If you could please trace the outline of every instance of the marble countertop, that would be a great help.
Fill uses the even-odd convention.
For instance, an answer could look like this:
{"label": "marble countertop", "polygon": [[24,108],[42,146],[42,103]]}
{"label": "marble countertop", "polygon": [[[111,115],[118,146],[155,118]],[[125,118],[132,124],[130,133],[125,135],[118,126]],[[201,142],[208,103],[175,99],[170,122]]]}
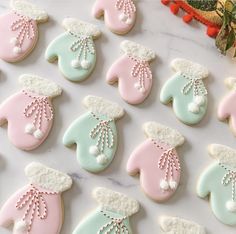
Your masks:
{"label": "marble countertop", "polygon": [[[205,35],[205,27],[197,22],[192,22],[190,26],[183,23],[181,17],[170,14],[169,9],[162,5],[159,0],[137,0],[138,10],[138,18],[135,28],[126,36],[118,36],[113,34],[104,27],[104,22],[92,18],[91,11],[94,0],[34,0],[47,10],[50,16],[49,22],[40,25],[40,39],[33,53],[25,61],[15,64],[10,64],[0,61],[0,102],[20,88],[16,80],[20,74],[31,72],[50,78],[62,86],[64,91],[62,96],[54,100],[55,112],[55,125],[50,135],[44,144],[36,150],[29,152],[23,152],[13,147],[7,139],[7,126],[0,128],[0,206],[15,191],[27,183],[23,170],[26,165],[33,161],[38,161],[71,174],[74,180],[74,184],[71,190],[63,194],[65,209],[65,219],[61,234],[68,234],[72,232],[80,220],[88,213],[98,206],[91,196],[92,189],[97,186],[104,186],[127,194],[140,201],[141,209],[139,213],[132,217],[132,226],[135,234],[152,233],[161,233],[157,220],[160,215],[173,215],[193,220],[206,227],[208,234],[223,233],[231,234],[235,233],[235,228],[226,226],[217,221],[210,209],[209,203],[197,197],[195,191],[197,179],[202,170],[212,162],[206,151],[207,145],[211,143],[225,144],[236,149],[236,140],[229,130],[228,125],[218,121],[216,115],[216,110],[219,100],[227,91],[223,84],[223,79],[229,76],[236,76],[236,63],[229,58],[219,54],[214,45],[214,41]],[[169,202],[162,204],[155,203],[144,195],[141,190],[138,177],[130,177],[126,172],[125,167],[130,154],[135,147],[144,140],[144,135],[141,129],[142,122],[153,120],[177,128],[186,138],[186,144],[178,149],[183,169],[181,184],[176,194]],[[88,173],[80,168],[76,159],[75,148],[69,149],[63,146],[62,137],[69,124],[76,118],[85,111],[81,104],[82,98],[88,94],[100,95],[117,102],[125,108],[126,114],[124,118],[118,121],[119,137],[119,147],[115,159],[109,168],[98,175]],[[49,42],[62,32],[61,22],[63,18],[69,16],[79,18],[99,25],[103,33],[102,37],[96,41],[98,56],[97,66],[91,77],[82,83],[72,83],[63,78],[58,70],[57,65],[48,63],[44,58],[44,52]],[[159,102],[160,89],[166,80],[173,74],[169,65],[173,58],[181,57],[198,62],[209,68],[210,76],[207,82],[209,93],[209,105],[208,114],[200,124],[194,127],[187,126],[179,122],[175,117],[171,109]],[[106,84],[105,79],[106,72],[111,64],[120,55],[119,44],[124,39],[130,39],[144,44],[155,50],[158,56],[152,67],[154,74],[154,85],[151,95],[142,105],[136,106],[127,105],[120,97],[117,88]],[[5,12],[8,7],[9,0],[0,0],[0,13]],[[0,228],[0,234],[11,233]]]}

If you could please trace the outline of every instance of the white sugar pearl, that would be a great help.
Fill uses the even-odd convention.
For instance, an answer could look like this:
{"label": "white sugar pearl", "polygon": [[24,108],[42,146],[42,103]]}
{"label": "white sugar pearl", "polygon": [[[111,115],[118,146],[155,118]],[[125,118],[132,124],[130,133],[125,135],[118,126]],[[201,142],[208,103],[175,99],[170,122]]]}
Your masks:
{"label": "white sugar pearl", "polygon": [[36,139],[42,139],[43,137],[43,132],[39,129],[37,129],[33,134]]}
{"label": "white sugar pearl", "polygon": [[127,25],[131,25],[133,23],[133,19],[132,18],[128,18],[125,22]]}
{"label": "white sugar pearl", "polygon": [[105,154],[102,154],[98,155],[96,159],[97,159],[97,163],[103,165],[107,164],[108,160],[107,156]]}
{"label": "white sugar pearl", "polygon": [[14,228],[13,232],[15,233],[16,232],[20,232],[21,233],[27,231],[28,227],[28,225],[26,221],[20,220],[16,222],[15,221]]}
{"label": "white sugar pearl", "polygon": [[164,180],[161,180],[160,183],[160,188],[164,190],[168,190],[169,188],[169,186],[168,181]]}
{"label": "white sugar pearl", "polygon": [[29,134],[33,134],[35,130],[36,130],[34,125],[32,124],[27,124],[25,127],[25,133]]}
{"label": "white sugar pearl", "polygon": [[200,109],[198,105],[195,103],[193,102],[188,105],[188,110],[193,113],[195,114],[199,113]]}
{"label": "white sugar pearl", "polygon": [[88,70],[91,66],[91,62],[90,62],[87,60],[82,60],[81,63],[81,67],[86,70]]}
{"label": "white sugar pearl", "polygon": [[22,53],[22,49],[19,47],[15,46],[13,49],[13,51],[15,54],[19,54]]}
{"label": "white sugar pearl", "polygon": [[170,180],[169,183],[169,185],[172,190],[176,190],[177,188],[177,182],[173,180]]}
{"label": "white sugar pearl", "polygon": [[236,212],[236,202],[234,201],[229,201],[226,203],[226,207],[228,211],[232,212]]}
{"label": "white sugar pearl", "polygon": [[79,68],[80,66],[80,61],[76,59],[75,59],[71,61],[71,66],[74,68]]}
{"label": "white sugar pearl", "polygon": [[197,96],[194,98],[194,102],[198,105],[201,106],[205,104],[205,97],[203,96]]}
{"label": "white sugar pearl", "polygon": [[89,153],[95,156],[99,154],[99,150],[97,146],[95,145],[91,146],[90,145],[89,152]]}
{"label": "white sugar pearl", "polygon": [[123,13],[119,15],[120,22],[121,21],[126,22],[128,18],[128,16]]}
{"label": "white sugar pearl", "polygon": [[10,39],[10,43],[13,45],[17,45],[18,41],[17,38],[14,37]]}

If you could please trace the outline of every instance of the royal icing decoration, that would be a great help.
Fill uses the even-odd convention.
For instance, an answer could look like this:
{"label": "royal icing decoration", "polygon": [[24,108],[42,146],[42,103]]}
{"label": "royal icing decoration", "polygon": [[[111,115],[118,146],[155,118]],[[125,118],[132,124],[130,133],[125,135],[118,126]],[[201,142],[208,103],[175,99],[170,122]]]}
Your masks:
{"label": "royal icing decoration", "polygon": [[1,39],[0,54],[0,58],[8,62],[16,62],[21,60],[27,56],[31,52],[35,46],[38,39],[38,28],[37,23],[43,22],[47,21],[48,17],[47,13],[41,9],[29,2],[24,0],[11,0],[11,6],[12,10],[10,12],[0,16],[0,33],[5,35]]}
{"label": "royal icing decoration", "polygon": [[126,196],[126,195],[104,188],[96,188],[93,193],[93,196],[99,204],[99,208],[95,212],[90,214],[87,218],[80,223],[74,231],[73,234],[85,233],[108,234],[132,234],[132,232],[129,220],[130,216],[138,212],[139,210],[139,203],[135,200]]}
{"label": "royal icing decoration", "polygon": [[171,64],[176,73],[173,77],[166,82],[161,90],[160,99],[163,104],[168,104],[172,101],[174,111],[178,119],[187,124],[196,124],[200,122],[206,113],[207,109],[207,91],[202,80],[208,76],[208,70],[200,65],[184,59],[174,59]]}
{"label": "royal icing decoration", "polygon": [[151,198],[156,201],[161,202],[168,200],[175,192],[178,186],[180,180],[181,168],[179,158],[177,153],[175,147],[182,145],[184,142],[184,137],[180,133],[175,130],[155,122],[146,122],[143,127],[146,135],[148,139],[135,149],[128,160],[127,167],[128,174],[135,175],[140,172],[140,177],[141,185],[145,193]]}
{"label": "royal icing decoration", "polygon": [[236,112],[234,109],[234,107],[236,99],[236,91],[235,93],[236,87],[236,78],[232,77],[230,77],[225,80],[226,85],[230,91],[224,98],[220,103],[218,107],[218,113],[217,113],[219,120],[223,121],[228,120],[230,125],[230,128],[234,134],[235,136],[236,134]]}
{"label": "royal icing decoration", "polygon": [[63,139],[63,144],[67,146],[71,146],[73,144],[77,144],[78,148],[77,153],[77,157],[80,164],[83,168],[91,172],[99,172],[107,168],[114,158],[118,143],[117,132],[115,121],[120,118],[124,115],[124,110],[115,103],[113,103],[103,98],[94,96],[86,96],[83,101],[84,106],[90,111],[81,116],[71,124],[65,133]]}
{"label": "royal icing decoration", "polygon": [[103,14],[106,26],[113,32],[119,34],[125,34],[129,32],[133,27],[135,23],[136,17],[136,8],[135,4],[133,0],[96,0],[96,1],[93,7],[92,13],[95,18],[100,18]]}
{"label": "royal icing decoration", "polygon": [[236,151],[224,145],[213,144],[209,146],[209,152],[210,156],[214,158],[217,162],[213,163],[209,168],[204,171],[199,179],[197,189],[197,193],[199,197],[203,198],[207,197],[211,197],[210,201],[212,210],[216,217],[223,223],[229,225],[236,225],[236,198],[235,194],[236,172]]}
{"label": "royal icing decoration", "polygon": [[25,169],[25,175],[29,178],[30,184],[21,189],[9,198],[7,202],[3,206],[0,212],[0,226],[7,227],[14,222],[13,233],[30,234],[38,234],[42,233],[59,234],[62,224],[63,216],[61,194],[64,191],[68,190],[72,186],[72,181],[70,177],[63,173],[47,167],[39,163],[30,163]]}
{"label": "royal icing decoration", "polygon": [[23,88],[22,91],[15,94],[10,97],[0,105],[0,124],[4,124],[7,120],[9,126],[11,126],[8,131],[9,140],[17,147],[23,150],[32,150],[36,148],[43,143],[43,142],[47,137],[51,129],[53,122],[54,117],[52,104],[51,99],[61,94],[62,90],[59,86],[52,82],[43,78],[30,74],[27,74],[20,76],[19,81]]}
{"label": "royal icing decoration", "polygon": [[63,27],[65,28],[66,32],[60,35],[55,39],[51,42],[46,51],[45,56],[48,61],[51,62],[58,60],[58,65],[59,69],[65,77],[71,81],[82,81],[90,75],[94,69],[96,62],[96,52],[95,48],[94,39],[98,38],[101,34],[100,30],[95,26],[91,24],[84,22],[74,18],[65,18],[62,23]]}
{"label": "royal icing decoration", "polygon": [[111,67],[107,73],[106,79],[109,84],[113,84],[118,81],[118,86],[121,97],[127,102],[131,104],[138,104],[143,102],[148,96],[151,91],[152,85],[152,79],[153,75],[149,63],[156,58],[155,52],[141,45],[131,41],[125,41],[121,42],[121,48],[124,53],[124,55],[115,62]]}

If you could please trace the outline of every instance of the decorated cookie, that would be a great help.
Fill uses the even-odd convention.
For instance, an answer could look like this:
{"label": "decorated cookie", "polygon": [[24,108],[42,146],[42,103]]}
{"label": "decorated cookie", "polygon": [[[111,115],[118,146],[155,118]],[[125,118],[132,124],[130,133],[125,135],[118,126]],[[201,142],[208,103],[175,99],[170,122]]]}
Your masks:
{"label": "decorated cookie", "polygon": [[236,78],[231,77],[225,80],[225,82],[227,87],[231,90],[227,96],[220,102],[218,109],[218,118],[222,121],[229,120],[230,127],[234,134],[236,135],[236,111],[235,107],[236,97]]}
{"label": "decorated cookie", "polygon": [[1,37],[0,52],[0,58],[8,62],[16,62],[20,61],[26,57],[34,48],[37,42],[38,38],[38,28],[37,24],[40,23],[47,22],[48,16],[46,12],[29,2],[25,0],[11,0],[11,6],[12,10],[5,14],[0,17],[0,31]]}
{"label": "decorated cookie", "polygon": [[159,223],[161,228],[163,232],[163,234],[206,234],[204,227],[203,227],[198,224],[194,222],[183,219],[178,217],[162,216],[159,219]]}
{"label": "decorated cookie", "polygon": [[109,84],[113,84],[118,81],[118,85],[120,94],[123,99],[127,102],[131,104],[137,104],[141,103],[146,99],[150,92],[152,87],[152,79],[153,75],[149,63],[155,59],[155,52],[141,45],[134,42],[128,41],[126,40],[121,43],[121,48],[124,53],[124,55],[115,62],[109,70],[107,74],[107,78],[106,79]]}
{"label": "decorated cookie", "polygon": [[132,232],[129,219],[131,218],[129,217],[139,211],[139,203],[135,200],[126,196],[126,195],[104,188],[96,188],[93,193],[94,199],[98,202],[99,206],[98,208],[79,224],[72,234],[128,234],[132,234]]}
{"label": "decorated cookie", "polygon": [[59,69],[66,78],[71,81],[82,81],[90,75],[94,69],[96,62],[96,51],[94,41],[101,33],[99,29],[95,26],[91,24],[84,22],[74,18],[65,18],[62,23],[64,28],[65,28],[66,32],[60,35],[55,39],[51,42],[46,51],[45,56],[49,62],[53,62],[58,59],[58,65]]}
{"label": "decorated cookie", "polygon": [[199,179],[197,189],[197,193],[199,197],[204,198],[208,197],[210,200],[212,210],[215,216],[223,223],[229,225],[236,225],[236,187],[235,189],[236,181],[236,150],[235,150],[223,145],[213,144],[209,146],[209,152],[210,156],[216,160],[216,161],[203,172]]}
{"label": "decorated cookie", "polygon": [[64,135],[63,140],[64,145],[69,146],[76,144],[77,146],[77,157],[81,167],[91,172],[96,173],[101,171],[108,167],[112,161],[114,157],[117,148],[118,142],[117,131],[115,121],[120,118],[124,115],[124,110],[117,104],[109,101],[103,98],[94,96],[86,96],[83,101],[83,105],[89,110],[77,119],[71,124],[67,130]]}
{"label": "decorated cookie", "polygon": [[61,172],[45,166],[35,162],[28,165],[25,169],[25,173],[29,180],[29,184],[22,188],[9,198],[0,211],[0,226],[4,227],[8,227],[14,223],[13,234],[43,234],[41,233],[50,234],[59,234],[63,221],[63,206],[61,197],[61,193],[69,189],[72,185],[72,180],[68,175]]}
{"label": "decorated cookie", "polygon": [[174,70],[176,74],[166,82],[161,91],[160,99],[163,104],[168,104],[172,102],[174,112],[179,120],[186,124],[191,125],[199,123],[202,119],[206,113],[207,109],[207,90],[203,82],[203,79],[208,77],[208,70],[199,64],[183,59],[179,59],[179,58],[172,61],[171,65]]}
{"label": "decorated cookie", "polygon": [[140,172],[140,180],[141,186],[144,191],[149,197],[158,202],[163,202],[169,199],[174,194],[177,189],[180,180],[181,168],[178,154],[177,153],[175,147],[182,145],[184,142],[184,138],[179,132],[175,130],[155,122],[146,122],[143,127],[145,133],[148,139],[146,140],[134,150],[129,159],[127,165],[127,170],[130,175],[135,175]]}
{"label": "decorated cookie", "polygon": [[208,36],[215,37],[216,37],[218,33],[223,22],[222,20],[221,13],[222,15],[221,9],[225,0],[171,0],[161,0],[163,4],[167,5],[169,4],[171,12],[174,14],[178,14],[180,8],[181,8],[187,13],[183,16],[183,20],[185,23],[189,23],[194,19],[198,20],[198,21],[207,26],[207,32]]}
{"label": "decorated cookie", "polygon": [[0,106],[0,125],[2,125],[6,122],[8,122],[8,136],[10,141],[17,147],[23,150],[32,150],[36,148],[44,142],[48,135],[50,131],[53,124],[54,113],[52,104],[51,99],[61,94],[62,90],[59,86],[52,82],[43,78],[33,75],[29,74],[25,74],[19,77],[19,82],[22,86],[22,90],[11,96],[3,102]]}
{"label": "decorated cookie", "polygon": [[95,18],[100,18],[104,16],[105,23],[108,28],[113,32],[119,34],[125,34],[129,32],[133,27],[135,23],[136,19],[136,7],[134,1],[135,0],[96,0],[96,1],[93,7],[92,13]]}

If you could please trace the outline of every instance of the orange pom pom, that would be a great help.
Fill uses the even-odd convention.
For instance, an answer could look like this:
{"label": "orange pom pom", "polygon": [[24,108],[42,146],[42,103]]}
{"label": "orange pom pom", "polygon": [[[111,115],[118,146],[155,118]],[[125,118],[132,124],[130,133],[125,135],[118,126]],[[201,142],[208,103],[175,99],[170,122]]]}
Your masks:
{"label": "orange pom pom", "polygon": [[189,23],[193,20],[193,16],[191,14],[187,14],[183,16],[183,20],[185,23]]}
{"label": "orange pom pom", "polygon": [[162,4],[167,5],[170,3],[170,0],[161,0]]}
{"label": "orange pom pom", "polygon": [[210,27],[210,25],[207,29],[207,35],[214,38],[218,35],[219,31],[219,29],[215,27]]}
{"label": "orange pom pom", "polygon": [[176,3],[172,3],[170,6],[170,9],[172,13],[176,15],[179,11],[179,7]]}

